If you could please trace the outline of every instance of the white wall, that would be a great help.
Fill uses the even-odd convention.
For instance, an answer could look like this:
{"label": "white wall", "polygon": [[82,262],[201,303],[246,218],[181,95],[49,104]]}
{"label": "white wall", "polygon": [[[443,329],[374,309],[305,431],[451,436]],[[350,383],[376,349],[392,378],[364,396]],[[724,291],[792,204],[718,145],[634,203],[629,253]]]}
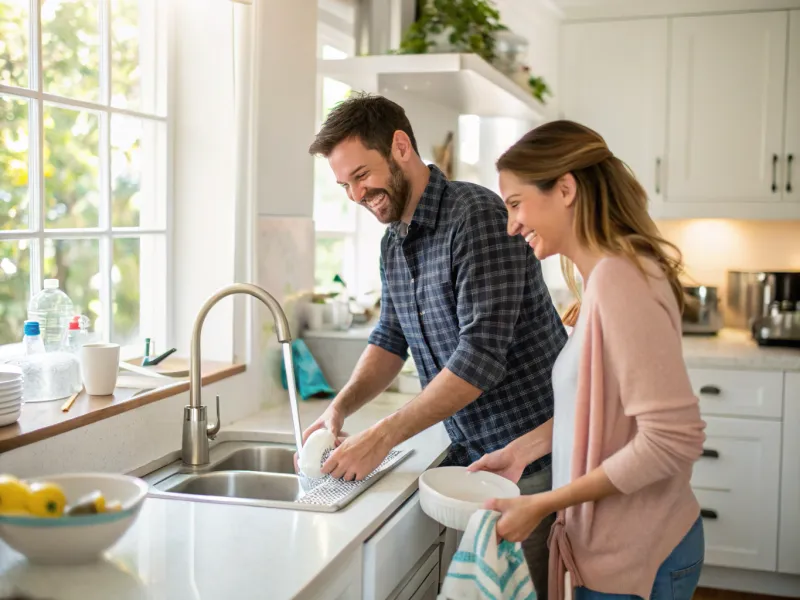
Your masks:
{"label": "white wall", "polygon": [[[174,31],[171,48],[170,109],[173,131],[173,207],[172,282],[173,298],[171,336],[180,356],[188,356],[194,317],[205,299],[218,289],[233,282],[235,194],[235,119],[232,27],[234,3],[216,0],[176,0],[171,4]],[[231,361],[233,352],[232,301],[226,298],[213,309],[204,327],[202,354],[204,359]]]}
{"label": "white wall", "polygon": [[[129,472],[181,448],[183,408],[188,402],[188,392],[70,431],[45,440],[0,454],[0,472],[14,474],[18,477],[30,477],[67,472]],[[254,372],[250,371],[204,387],[203,392],[203,404],[210,405],[216,394],[220,395],[220,408],[223,426],[257,412],[259,404],[257,396],[252,393]],[[209,420],[214,419],[213,412],[209,407]]]}

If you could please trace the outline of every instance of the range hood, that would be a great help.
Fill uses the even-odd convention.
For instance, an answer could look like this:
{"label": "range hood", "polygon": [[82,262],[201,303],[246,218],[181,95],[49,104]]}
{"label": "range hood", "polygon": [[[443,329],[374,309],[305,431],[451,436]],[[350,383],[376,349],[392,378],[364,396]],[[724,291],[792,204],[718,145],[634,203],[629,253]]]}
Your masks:
{"label": "range hood", "polygon": [[410,94],[428,102],[449,107],[461,114],[467,114],[485,117],[510,117],[538,124],[549,119],[547,108],[524,89],[478,55],[466,53],[439,53],[394,55],[387,52],[397,48],[406,29],[416,18],[417,0],[355,0],[356,5],[354,34],[357,57],[334,60],[319,60],[318,74],[338,80],[357,90],[390,96],[400,92],[405,98]]}

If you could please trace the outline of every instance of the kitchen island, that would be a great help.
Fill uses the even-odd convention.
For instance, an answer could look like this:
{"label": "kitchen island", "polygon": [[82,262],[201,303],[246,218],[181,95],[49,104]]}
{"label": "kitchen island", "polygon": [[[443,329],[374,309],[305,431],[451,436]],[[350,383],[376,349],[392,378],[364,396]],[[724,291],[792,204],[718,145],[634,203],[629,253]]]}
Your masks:
{"label": "kitchen island", "polygon": [[[418,475],[443,460],[450,442],[442,425],[433,426],[399,447],[414,449],[412,454],[339,512],[326,513],[151,498],[146,499],[138,520],[98,564],[67,567],[38,566],[30,564],[20,555],[0,542],[0,599],[16,591],[35,599],[69,600],[155,598],[170,600],[206,598],[266,599],[361,598],[361,581],[374,576],[364,572],[362,556],[365,542],[401,508],[416,491]],[[224,428],[217,440],[253,439],[254,431],[262,441],[292,443],[290,407],[283,405],[261,412]],[[347,420],[345,429],[350,433],[363,430],[401,406],[410,396],[386,393]],[[311,423],[329,403],[314,401],[300,403],[302,423]],[[417,503],[408,518],[421,519]]]}

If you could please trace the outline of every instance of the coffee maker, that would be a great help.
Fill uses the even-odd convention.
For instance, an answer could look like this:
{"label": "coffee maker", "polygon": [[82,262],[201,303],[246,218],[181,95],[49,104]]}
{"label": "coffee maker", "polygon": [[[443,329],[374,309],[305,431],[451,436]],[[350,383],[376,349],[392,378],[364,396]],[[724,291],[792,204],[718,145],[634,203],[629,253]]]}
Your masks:
{"label": "coffee maker", "polygon": [[729,270],[727,274],[726,315],[727,326],[749,329],[754,340],[761,346],[777,346],[800,347],[800,271],[743,271]]}

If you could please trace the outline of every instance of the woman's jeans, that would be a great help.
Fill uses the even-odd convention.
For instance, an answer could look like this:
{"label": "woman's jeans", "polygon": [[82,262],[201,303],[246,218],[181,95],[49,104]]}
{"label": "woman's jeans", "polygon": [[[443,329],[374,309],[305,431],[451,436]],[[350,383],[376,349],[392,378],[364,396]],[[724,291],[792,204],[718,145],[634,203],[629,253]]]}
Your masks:
{"label": "woman's jeans", "polygon": [[[700,516],[687,534],[662,564],[657,572],[653,587],[650,596],[650,600],[691,600],[700,578],[705,549],[704,534],[702,519]],[[574,600],[632,600],[639,597],[634,595],[601,593],[582,587],[574,589]]]}

